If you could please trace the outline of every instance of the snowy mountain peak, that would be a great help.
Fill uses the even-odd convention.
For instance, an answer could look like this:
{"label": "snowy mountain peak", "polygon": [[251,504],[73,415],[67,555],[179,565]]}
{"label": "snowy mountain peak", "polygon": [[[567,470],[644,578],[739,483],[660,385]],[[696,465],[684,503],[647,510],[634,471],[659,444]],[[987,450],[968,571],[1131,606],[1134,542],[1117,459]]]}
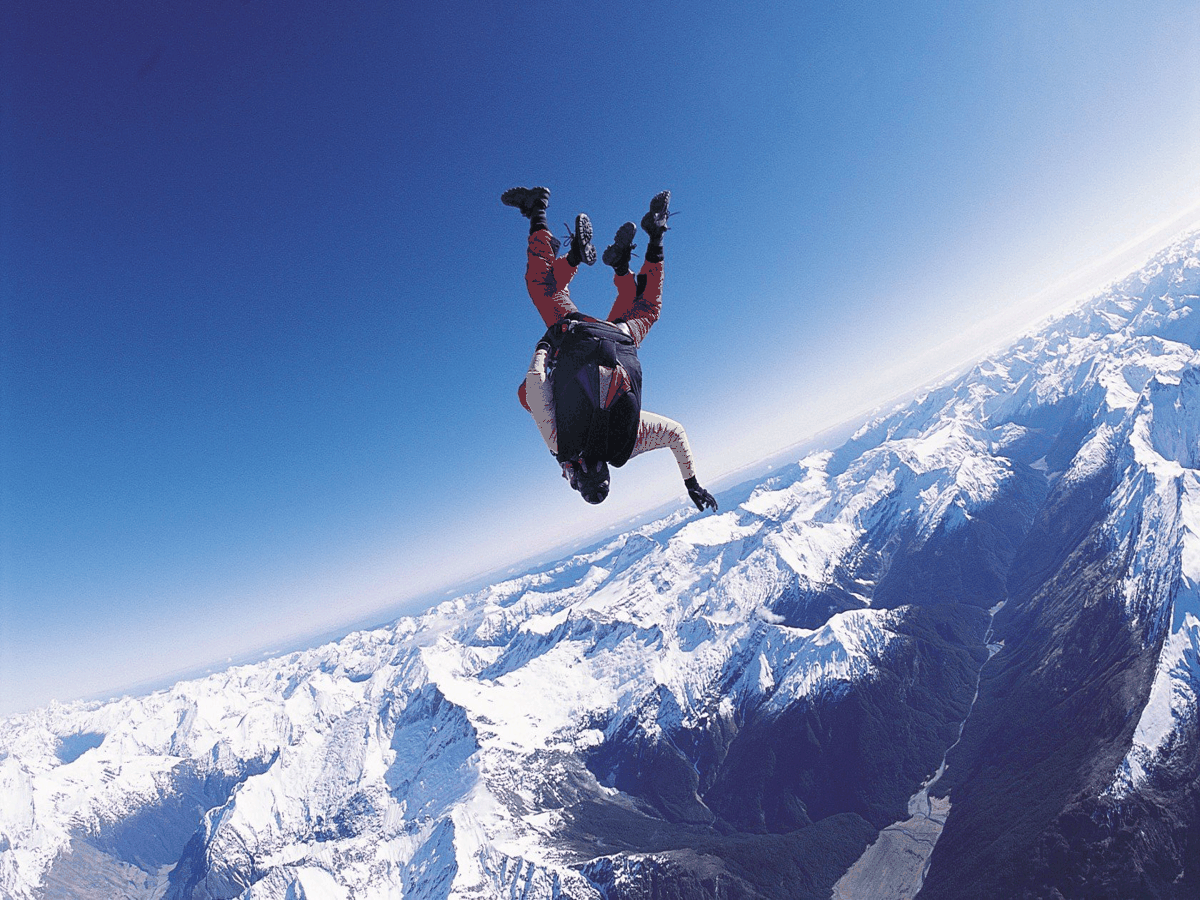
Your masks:
{"label": "snowy mountain peak", "polygon": [[[109,703],[58,704],[0,722],[0,896],[23,900],[58,894],[158,898],[635,897],[669,882],[680,896],[738,896],[827,895],[884,853],[890,827],[920,813],[919,873],[945,827],[948,841],[971,842],[974,802],[993,793],[977,735],[1068,702],[1115,722],[1109,749],[1072,749],[1081,770],[1101,772],[1102,788],[1078,787],[1093,802],[1131,798],[1175,772],[1181,748],[1193,747],[1200,638],[1200,317],[1200,238],[1191,234],[1158,255],[1143,269],[1008,349],[863,426],[848,442],[723,496],[720,515],[683,510],[554,564],[442,604],[423,615],[321,647]],[[1109,635],[1091,659],[1123,646],[1124,681],[1088,670],[1079,634]],[[927,891],[953,895],[935,853]]]}

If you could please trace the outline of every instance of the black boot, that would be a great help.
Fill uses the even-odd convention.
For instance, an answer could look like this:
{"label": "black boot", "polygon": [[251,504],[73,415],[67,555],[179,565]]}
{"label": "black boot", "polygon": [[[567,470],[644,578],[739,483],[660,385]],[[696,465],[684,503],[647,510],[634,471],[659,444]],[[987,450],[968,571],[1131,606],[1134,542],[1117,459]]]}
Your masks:
{"label": "black boot", "polygon": [[596,262],[597,256],[596,250],[592,244],[593,230],[590,220],[586,214],[581,213],[576,217],[574,234],[569,238],[571,245],[566,257],[568,264],[578,267],[583,262],[590,266]]}
{"label": "black boot", "polygon": [[602,258],[604,263],[614,269],[616,275],[624,275],[630,273],[629,265],[632,251],[636,245],[632,243],[637,230],[633,222],[626,222],[617,231],[613,241],[605,250]]}
{"label": "black boot", "polygon": [[649,238],[645,258],[646,262],[661,262],[663,258],[662,236],[669,229],[668,220],[671,214],[668,209],[670,197],[670,191],[661,191],[651,200],[649,211],[642,217],[641,226]]}
{"label": "black boot", "polygon": [[513,187],[504,192],[501,197],[502,204],[517,208],[525,216],[530,219],[530,235],[540,230],[549,230],[546,215],[551,190],[545,187]]}

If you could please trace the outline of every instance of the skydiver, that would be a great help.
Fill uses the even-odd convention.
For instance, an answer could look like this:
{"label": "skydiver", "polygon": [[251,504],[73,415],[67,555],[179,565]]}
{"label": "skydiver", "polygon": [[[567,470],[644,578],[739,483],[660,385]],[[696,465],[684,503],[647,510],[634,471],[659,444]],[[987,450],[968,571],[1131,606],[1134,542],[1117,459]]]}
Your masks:
{"label": "skydiver", "polygon": [[671,448],[689,496],[699,510],[718,508],[715,498],[698,483],[686,432],[680,423],[641,408],[641,369],[636,350],[660,315],[664,273],[663,236],[668,229],[670,191],[656,194],[640,224],[648,239],[643,265],[635,277],[629,267],[637,228],[632,221],[623,224],[603,254],[603,262],[613,268],[617,297],[605,321],[581,314],[569,296],[569,285],[580,264],[595,265],[597,254],[592,242],[592,225],[586,214],[578,214],[567,254],[558,257],[559,241],[552,236],[546,218],[550,190],[544,187],[514,187],[502,193],[502,203],[517,208],[530,222],[525,280],[529,295],[548,330],[538,344],[518,394],[521,404],[530,412],[547,447],[560,463],[564,479],[590,504],[602,503],[610,491],[610,466],[619,467],[633,457],[654,449]]}

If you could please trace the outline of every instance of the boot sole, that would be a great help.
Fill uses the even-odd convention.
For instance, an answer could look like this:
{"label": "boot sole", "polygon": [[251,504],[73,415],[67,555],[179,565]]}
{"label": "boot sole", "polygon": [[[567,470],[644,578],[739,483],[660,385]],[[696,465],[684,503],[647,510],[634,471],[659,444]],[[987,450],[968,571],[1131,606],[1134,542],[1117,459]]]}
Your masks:
{"label": "boot sole", "polygon": [[539,187],[532,188],[522,187],[514,187],[505,191],[501,196],[502,204],[517,208],[526,216],[535,211],[536,207],[532,206],[531,202],[543,198],[548,201],[550,194],[549,188]]}
{"label": "boot sole", "polygon": [[593,231],[590,219],[582,213],[577,216],[575,226],[575,246],[582,262],[590,266],[595,264],[597,257],[596,251],[592,243]]}
{"label": "boot sole", "polygon": [[621,256],[625,257],[624,263],[627,267],[629,254],[633,247],[633,239],[636,233],[636,226],[631,222],[627,222],[619,228],[614,237],[614,241],[604,252],[602,259],[605,265],[615,267],[621,260]]}
{"label": "boot sole", "polygon": [[667,221],[669,217],[670,190],[657,193],[650,202],[649,210],[641,222],[642,229],[652,236],[656,233],[660,235],[668,229]]}

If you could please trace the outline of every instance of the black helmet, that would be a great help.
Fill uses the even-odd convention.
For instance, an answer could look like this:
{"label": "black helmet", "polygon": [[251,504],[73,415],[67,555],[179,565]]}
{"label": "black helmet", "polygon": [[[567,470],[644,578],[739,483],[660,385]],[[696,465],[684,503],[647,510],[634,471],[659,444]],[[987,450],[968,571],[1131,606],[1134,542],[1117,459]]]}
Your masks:
{"label": "black helmet", "polygon": [[604,460],[588,461],[584,459],[574,461],[572,468],[571,484],[589,504],[598,504],[604,501],[609,494],[610,484],[609,466]]}

